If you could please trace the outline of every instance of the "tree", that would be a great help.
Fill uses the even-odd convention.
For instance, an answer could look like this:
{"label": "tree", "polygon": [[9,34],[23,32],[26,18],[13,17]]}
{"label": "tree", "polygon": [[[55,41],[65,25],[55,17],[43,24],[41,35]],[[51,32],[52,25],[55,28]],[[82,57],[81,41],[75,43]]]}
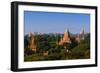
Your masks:
{"label": "tree", "polygon": [[29,43],[29,39],[28,35],[25,35],[24,38],[24,48],[28,48]]}
{"label": "tree", "polygon": [[81,40],[81,41],[76,47],[72,49],[72,58],[75,59],[73,58],[77,59],[81,59],[90,58],[90,35],[88,33],[84,40]]}

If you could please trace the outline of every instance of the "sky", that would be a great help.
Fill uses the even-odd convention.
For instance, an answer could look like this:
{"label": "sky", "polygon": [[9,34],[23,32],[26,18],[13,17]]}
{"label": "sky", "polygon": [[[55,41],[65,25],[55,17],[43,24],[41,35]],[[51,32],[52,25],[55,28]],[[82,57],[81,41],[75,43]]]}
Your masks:
{"label": "sky", "polygon": [[58,33],[62,33],[66,30],[64,29],[69,29],[69,32],[73,33],[77,33],[81,32],[82,28],[86,29],[85,30],[85,32],[90,32],[90,14],[78,13],[69,13],[53,12],[44,12],[28,11],[24,11],[24,32],[27,33],[33,32],[48,33],[56,33],[54,32]]}

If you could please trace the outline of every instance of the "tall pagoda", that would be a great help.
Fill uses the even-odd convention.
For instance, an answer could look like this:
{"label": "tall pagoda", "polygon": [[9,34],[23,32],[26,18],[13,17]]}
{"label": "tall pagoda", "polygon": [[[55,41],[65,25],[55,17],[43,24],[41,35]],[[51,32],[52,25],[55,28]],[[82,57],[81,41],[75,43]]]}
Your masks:
{"label": "tall pagoda", "polygon": [[63,45],[65,43],[71,43],[71,39],[70,35],[69,30],[65,30],[63,38],[62,37],[59,43],[59,45]]}
{"label": "tall pagoda", "polygon": [[36,42],[34,37],[33,34],[30,38],[32,39],[30,39],[30,43],[29,47],[32,51],[36,52],[37,48],[36,50]]}

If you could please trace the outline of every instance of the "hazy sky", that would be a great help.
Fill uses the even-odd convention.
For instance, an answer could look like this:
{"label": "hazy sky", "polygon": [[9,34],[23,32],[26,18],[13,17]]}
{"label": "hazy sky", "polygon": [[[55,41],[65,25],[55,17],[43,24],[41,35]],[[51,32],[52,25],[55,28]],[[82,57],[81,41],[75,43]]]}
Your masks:
{"label": "hazy sky", "polygon": [[50,33],[54,32],[58,32],[63,33],[67,27],[67,30],[68,28],[70,32],[73,33],[79,33],[82,29],[84,27],[86,32],[90,32],[90,16],[89,14],[77,13],[66,13],[50,12],[40,12],[28,11],[24,11],[24,21],[25,33],[34,32]]}

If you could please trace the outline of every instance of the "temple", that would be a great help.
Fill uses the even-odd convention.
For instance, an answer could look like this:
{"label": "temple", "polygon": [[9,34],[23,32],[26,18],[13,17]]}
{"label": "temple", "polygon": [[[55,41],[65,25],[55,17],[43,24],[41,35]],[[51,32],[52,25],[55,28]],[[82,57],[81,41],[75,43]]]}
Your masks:
{"label": "temple", "polygon": [[80,34],[81,34],[81,39],[84,40],[85,38],[85,28],[82,28],[82,30]]}
{"label": "temple", "polygon": [[69,30],[65,30],[63,38],[62,37],[59,43],[59,45],[63,45],[65,43],[71,43],[71,39],[70,35]]}
{"label": "temple", "polygon": [[76,39],[75,37],[76,42],[80,43],[81,37],[80,39],[80,34],[77,34]]}
{"label": "temple", "polygon": [[[59,45],[70,44],[74,42],[72,41],[79,43],[80,43],[80,40],[84,40],[85,36],[84,38],[85,33],[84,32],[84,28],[80,34],[78,34],[75,36],[74,37],[70,36],[70,34],[69,30],[66,29],[63,35],[63,37],[61,37],[59,42],[56,43]],[[31,32],[30,34],[30,41],[29,48],[34,52],[38,51],[37,50],[37,48],[36,45],[37,45],[36,42],[35,37]],[[44,55],[47,55],[48,53],[49,52],[45,52]]]}
{"label": "temple", "polygon": [[34,36],[31,36],[29,48],[33,51],[36,52],[37,48],[36,50],[36,42]]}

